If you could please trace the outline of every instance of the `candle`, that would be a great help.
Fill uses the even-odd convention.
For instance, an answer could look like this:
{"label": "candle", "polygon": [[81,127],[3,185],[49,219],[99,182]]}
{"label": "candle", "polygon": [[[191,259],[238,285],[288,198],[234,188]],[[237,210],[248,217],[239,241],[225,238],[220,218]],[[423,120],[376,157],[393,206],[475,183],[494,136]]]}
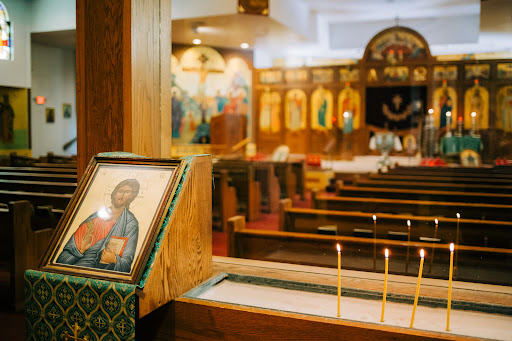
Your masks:
{"label": "candle", "polygon": [[[431,273],[432,266],[434,257],[434,252],[435,250],[434,245],[435,241],[433,241],[432,246],[432,252],[430,260],[429,273]],[[438,238],[437,237],[438,221],[438,220],[436,217],[435,222],[435,226],[434,239]]]}
{"label": "candle", "polygon": [[407,246],[406,261],[406,265],[405,272],[407,275],[408,271],[409,257],[409,253],[410,235],[410,230],[411,224],[410,220],[407,220],[408,232],[408,241]]}
{"label": "candle", "polygon": [[449,279],[448,297],[447,302],[447,324],[446,331],[449,331],[450,314],[451,306],[451,290],[452,286],[453,266],[454,246],[453,242],[450,245],[450,258]]}
{"label": "candle", "polygon": [[413,309],[410,327],[411,329],[413,326],[415,313],[417,305],[419,293],[420,286],[423,268],[424,258],[424,251],[425,250],[421,249],[420,254],[421,258],[417,284],[415,296]]}
{"label": "candle", "polygon": [[374,227],[374,270],[376,270],[376,222],[377,218],[376,215],[373,215]]}
{"label": "candle", "polygon": [[[460,213],[458,213],[456,214],[457,218],[457,223],[456,236],[456,240],[455,245],[459,246],[459,233],[460,217]],[[457,272],[458,257],[458,253],[459,252],[455,253],[455,263],[454,268],[455,266],[455,272]]]}
{"label": "candle", "polygon": [[341,248],[340,244],[337,244],[338,260],[338,285],[337,290],[338,300],[337,317],[340,317],[340,308],[341,288]]}
{"label": "candle", "polygon": [[472,112],[471,115],[472,130],[473,132],[475,131],[476,123],[476,112]]}
{"label": "candle", "polygon": [[382,311],[381,318],[381,322],[385,321],[384,320],[384,315],[386,299],[387,288],[388,274],[388,270],[389,252],[387,248],[385,250],[385,278],[384,283],[383,298]]}
{"label": "candle", "polygon": [[448,131],[451,129],[451,111],[447,111],[446,114],[446,124]]}

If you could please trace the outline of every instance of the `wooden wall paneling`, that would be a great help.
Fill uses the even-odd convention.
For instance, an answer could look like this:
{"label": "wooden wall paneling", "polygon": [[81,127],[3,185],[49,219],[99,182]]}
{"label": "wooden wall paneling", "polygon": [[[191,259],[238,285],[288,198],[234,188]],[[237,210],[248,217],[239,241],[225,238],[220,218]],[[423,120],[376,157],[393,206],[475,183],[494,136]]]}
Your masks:
{"label": "wooden wall paneling", "polygon": [[175,312],[175,334],[176,340],[222,340],[239,339],[241,335],[250,336],[255,339],[296,340],[418,340],[473,340],[473,338],[455,336],[445,333],[428,332],[409,328],[402,328],[329,318],[255,308],[188,298],[179,298],[174,302]]}
{"label": "wooden wall paneling", "polygon": [[111,0],[101,1],[77,0],[77,42],[76,46],[77,90],[77,136],[78,176],[81,177],[91,157],[99,152],[122,151],[153,157],[170,156],[170,146],[167,136],[171,136],[172,128],[169,123],[171,115],[171,98],[170,73],[171,35],[170,0],[125,0],[121,1]]}
{"label": "wooden wall paneling", "polygon": [[151,272],[145,285],[139,296],[138,314],[140,318],[174,299],[178,296],[191,289],[211,276],[212,270],[212,228],[211,224],[212,172],[211,156],[195,156],[192,162],[187,178],[184,183],[169,223]]}
{"label": "wooden wall paneling", "polygon": [[160,108],[159,112],[160,116],[160,156],[169,159],[172,155],[171,149],[172,145],[172,86],[171,67],[172,45],[172,40],[166,37],[172,37],[171,26],[171,0],[168,1],[160,1],[160,9],[158,12],[158,25],[155,30],[159,29],[159,35],[157,36],[159,47],[159,53],[160,67],[159,74],[160,86],[158,90],[160,91]]}

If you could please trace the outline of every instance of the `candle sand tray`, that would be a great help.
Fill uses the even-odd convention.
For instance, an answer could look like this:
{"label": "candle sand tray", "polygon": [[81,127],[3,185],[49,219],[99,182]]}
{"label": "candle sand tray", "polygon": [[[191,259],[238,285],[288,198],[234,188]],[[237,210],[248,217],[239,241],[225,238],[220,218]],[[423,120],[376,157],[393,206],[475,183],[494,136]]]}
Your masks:
{"label": "candle sand tray", "polygon": [[206,339],[222,339],[237,336],[248,336],[261,338],[282,339],[346,340],[363,339],[395,340],[400,339],[415,340],[491,339],[498,340],[512,340],[512,307],[508,306],[467,301],[453,300],[450,318],[450,331],[446,333],[446,299],[431,297],[420,296],[414,322],[414,328],[409,328],[413,307],[414,295],[391,293],[387,294],[384,322],[380,322],[382,307],[382,292],[376,291],[341,287],[341,316],[337,318],[337,286],[332,286],[244,275],[222,273],[175,300],[176,336]]}

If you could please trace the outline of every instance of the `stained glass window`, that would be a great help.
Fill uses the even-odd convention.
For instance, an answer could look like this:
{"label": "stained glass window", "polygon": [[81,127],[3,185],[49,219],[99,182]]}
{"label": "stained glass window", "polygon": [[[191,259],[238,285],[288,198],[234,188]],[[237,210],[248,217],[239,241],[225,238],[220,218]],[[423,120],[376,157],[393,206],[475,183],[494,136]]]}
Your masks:
{"label": "stained glass window", "polygon": [[11,21],[10,23],[7,10],[4,4],[0,1],[0,60],[8,60],[12,59],[12,54],[11,33]]}

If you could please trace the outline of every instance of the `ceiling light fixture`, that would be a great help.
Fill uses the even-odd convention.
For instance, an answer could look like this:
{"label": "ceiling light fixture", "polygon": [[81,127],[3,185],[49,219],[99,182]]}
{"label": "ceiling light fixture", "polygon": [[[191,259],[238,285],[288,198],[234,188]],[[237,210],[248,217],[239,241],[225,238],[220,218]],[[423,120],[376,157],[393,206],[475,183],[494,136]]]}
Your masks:
{"label": "ceiling light fixture", "polygon": [[240,46],[242,49],[247,49],[249,46],[249,44],[244,42],[245,43],[241,43]]}
{"label": "ceiling light fixture", "polygon": [[193,39],[193,44],[197,45],[201,44],[201,40],[196,38],[197,39]]}

